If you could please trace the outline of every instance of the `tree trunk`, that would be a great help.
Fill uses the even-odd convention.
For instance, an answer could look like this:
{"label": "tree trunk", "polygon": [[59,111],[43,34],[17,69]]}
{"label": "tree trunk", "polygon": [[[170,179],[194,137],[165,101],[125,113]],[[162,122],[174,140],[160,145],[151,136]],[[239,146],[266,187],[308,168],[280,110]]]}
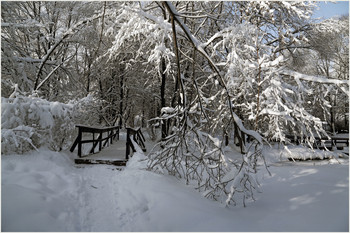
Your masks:
{"label": "tree trunk", "polygon": [[[99,79],[99,84],[100,98],[103,100],[104,99],[103,86],[101,79]],[[102,124],[103,120],[104,115],[103,117],[102,107],[103,108],[102,104],[100,105],[99,116],[100,114],[99,119],[99,124]],[[106,124],[109,124],[109,122],[106,122]]]}
{"label": "tree trunk", "polygon": [[[166,78],[165,71],[166,67],[164,58],[162,58],[161,65],[161,108],[165,107],[166,106],[165,93],[165,86]],[[161,132],[161,136],[162,140],[167,137],[167,123],[164,119],[162,122]]]}
{"label": "tree trunk", "polygon": [[[119,104],[120,102],[119,109],[119,127],[122,128],[122,124],[123,122],[122,118],[123,114],[123,109],[124,93],[124,75],[121,75],[120,78],[120,100]],[[123,72],[122,68],[121,70],[120,69],[121,73]]]}
{"label": "tree trunk", "polygon": [[334,135],[336,134],[335,119],[336,111],[335,113],[336,107],[336,99],[337,91],[332,97],[331,115],[331,124],[332,134]]}

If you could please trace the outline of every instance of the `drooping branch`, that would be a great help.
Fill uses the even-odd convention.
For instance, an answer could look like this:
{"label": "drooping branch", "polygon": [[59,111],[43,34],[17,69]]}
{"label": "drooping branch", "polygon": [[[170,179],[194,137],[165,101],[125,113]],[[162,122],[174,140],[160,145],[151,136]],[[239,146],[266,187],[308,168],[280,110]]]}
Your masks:
{"label": "drooping branch", "polygon": [[52,70],[40,84],[36,86],[38,87],[35,88],[35,91],[39,90],[43,84],[47,81],[56,70],[58,70],[58,68],[60,68],[64,62],[62,62]]}
{"label": "drooping branch", "polygon": [[214,70],[218,77],[218,81],[221,86],[225,86],[224,82],[223,81],[218,68],[209,56],[202,47],[199,42],[193,35],[189,29],[182,21],[178,16],[179,15],[174,7],[171,2],[166,1],[165,4],[170,14],[182,29],[193,46],[196,50],[204,56],[211,66],[213,70]]}
{"label": "drooping branch", "polygon": [[33,90],[38,91],[43,85],[52,75],[55,71],[59,69],[62,65],[70,60],[74,57],[74,55],[72,56],[67,59],[63,61],[50,72],[43,80],[44,81],[41,81],[39,85],[37,85],[36,89]]}
{"label": "drooping branch", "polygon": [[83,20],[79,22],[72,26],[69,30],[64,33],[63,34],[59,40],[49,49],[47,53],[42,60],[40,66],[36,75],[36,79],[34,87],[34,90],[37,90],[39,83],[40,76],[42,72],[44,66],[52,54],[59,45],[66,39],[71,35],[73,35],[75,32],[80,30],[81,29],[80,27],[88,23],[101,17],[104,15],[104,12],[89,18]]}
{"label": "drooping branch", "polygon": [[[204,57],[209,63],[211,67],[216,74],[216,77],[214,76],[219,83],[219,85],[223,87],[226,93],[228,103],[232,119],[234,120],[235,125],[239,128],[240,132],[242,132],[251,136],[256,139],[258,143],[262,145],[262,139],[260,135],[256,132],[251,130],[247,130],[243,125],[240,119],[234,112],[230,94],[228,89],[220,73],[219,69],[198,41],[188,28],[179,17],[179,15],[175,8],[171,2],[166,1],[164,4],[168,11],[171,16],[176,21],[183,31],[193,46],[198,52],[204,56]],[[237,135],[242,145],[243,135]]]}

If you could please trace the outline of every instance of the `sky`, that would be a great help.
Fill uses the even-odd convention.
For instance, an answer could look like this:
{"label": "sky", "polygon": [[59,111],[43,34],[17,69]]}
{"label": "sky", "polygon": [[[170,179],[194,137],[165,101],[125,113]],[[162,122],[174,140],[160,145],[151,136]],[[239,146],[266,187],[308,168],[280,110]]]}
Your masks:
{"label": "sky", "polygon": [[335,3],[328,1],[321,1],[318,3],[320,8],[319,10],[315,10],[313,17],[315,18],[322,17],[325,19],[338,15],[339,16],[347,14],[349,14],[349,1],[334,1]]}

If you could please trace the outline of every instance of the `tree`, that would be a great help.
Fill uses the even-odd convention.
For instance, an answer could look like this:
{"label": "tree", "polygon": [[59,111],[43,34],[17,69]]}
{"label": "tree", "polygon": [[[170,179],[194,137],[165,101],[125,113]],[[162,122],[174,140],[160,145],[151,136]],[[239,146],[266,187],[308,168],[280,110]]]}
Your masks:
{"label": "tree", "polygon": [[[298,72],[313,76],[324,77],[320,79],[317,78],[309,79],[308,84],[313,93],[307,96],[307,103],[305,106],[310,112],[314,116],[319,118],[330,126],[330,132],[334,133],[342,128],[347,128],[345,113],[348,112],[348,83],[347,81],[349,76],[348,67],[348,62],[349,58],[348,53],[348,17],[342,17],[338,19],[330,19],[319,22],[312,23],[306,33],[305,49],[300,49],[293,54],[291,58],[292,62],[289,64],[289,68]],[[337,122],[338,127],[335,127]],[[325,78],[329,79],[327,82]]]}
{"label": "tree", "polygon": [[[89,30],[91,35],[96,30],[91,30],[93,23],[104,16],[104,11],[97,11],[96,8],[100,4],[90,3],[50,2],[5,2],[2,8],[2,74],[4,75],[2,80],[4,95],[7,96],[11,93],[12,82],[20,84],[19,88],[23,91],[31,93],[38,90],[43,97],[51,99],[61,99],[67,96],[67,87],[69,83],[73,83],[72,90],[80,87],[77,81],[80,67],[88,57],[81,57],[82,46],[97,48],[86,43],[83,36]],[[78,16],[76,12],[81,12],[82,14]],[[92,43],[95,41],[87,40]]]}
{"label": "tree", "polygon": [[[125,19],[119,15],[118,19],[127,20],[121,25],[127,25],[129,34],[123,30],[124,26],[118,29],[113,48],[113,55],[122,53],[121,46],[127,40],[128,44],[138,38],[142,38],[137,54],[142,52],[146,44],[150,55],[148,62],[156,61],[156,67],[160,67],[162,58],[167,58],[170,69],[175,54],[176,71],[174,75],[176,79],[175,90],[177,94],[175,107],[166,107],[162,109],[162,115],[159,120],[172,120],[171,134],[159,143],[160,151],[155,151],[151,156],[149,167],[158,171],[165,170],[174,175],[185,178],[189,183],[192,179],[198,181],[198,188],[206,192],[206,196],[222,200],[223,193],[227,202],[235,202],[235,196],[241,193],[245,197],[252,196],[253,188],[257,188],[255,180],[251,174],[256,170],[256,160],[261,154],[259,149],[251,151],[245,150],[249,154],[242,156],[241,162],[235,162],[226,158],[223,152],[220,140],[211,135],[218,127],[214,124],[221,124],[220,119],[216,119],[214,123],[210,122],[208,116],[214,117],[219,115],[215,107],[224,108],[223,112],[231,113],[231,118],[227,124],[235,125],[236,136],[243,142],[243,133],[250,134],[256,141],[256,146],[262,143],[259,135],[252,131],[246,130],[238,117],[233,111],[229,92],[217,66],[177,14],[179,14],[171,3],[167,2],[157,7],[160,12],[167,11],[168,18],[165,22],[162,14],[154,14],[126,5],[121,11],[125,14]],[[179,56],[186,54],[180,49],[188,45],[201,55],[205,66],[209,65],[215,74],[210,78],[205,75],[209,72],[208,68],[202,68],[205,74],[195,78],[190,76],[186,78],[181,67],[185,61]],[[172,51],[164,45],[160,46],[153,45],[155,41],[162,43],[164,36],[173,43]],[[211,89],[212,93],[220,93],[215,96],[207,96],[206,90]],[[197,91],[188,99],[190,90]],[[195,59],[189,59],[190,63],[196,65]],[[215,98],[221,100],[217,105]],[[129,28],[133,29],[131,34]],[[160,37],[161,40],[154,40]],[[190,57],[186,57],[187,62]]]}
{"label": "tree", "polygon": [[[349,45],[348,47],[349,39],[349,22],[348,17],[342,17],[338,19],[328,19],[316,24],[310,32],[308,36],[309,40],[314,52],[313,55],[313,60],[316,61],[314,65],[315,69],[314,74],[340,80],[348,80],[349,76]],[[343,88],[328,87],[323,98],[328,100],[326,101],[330,103],[331,107],[327,107],[323,110],[328,117],[325,118],[330,126],[333,134],[337,132],[336,122],[340,122],[340,118],[346,119],[345,113],[348,112],[348,90]],[[346,122],[343,128],[346,128]]]}
{"label": "tree", "polygon": [[[158,78],[158,83],[151,79],[145,78],[153,86],[160,85],[160,115],[154,119],[163,122],[163,140],[151,156],[149,168],[160,171],[165,171],[185,179],[198,181],[198,189],[206,191],[206,195],[219,200],[222,194],[226,195],[227,203],[234,201],[237,189],[248,196],[252,196],[252,188],[256,186],[250,174],[256,170],[256,161],[260,156],[261,140],[260,135],[251,130],[256,130],[269,140],[288,141],[286,135],[290,134],[308,137],[306,141],[311,147],[315,134],[326,134],[322,127],[322,123],[307,107],[314,83],[324,83],[335,86],[343,86],[347,83],[327,78],[316,77],[298,72],[291,66],[296,54],[311,48],[306,35],[312,27],[309,18],[315,5],[311,3],[297,2],[217,2],[200,3],[178,2],[174,5],[169,2],[151,2],[147,3],[125,3],[116,16],[111,32],[115,33],[115,39],[109,53],[113,58],[132,51],[133,55],[127,59],[133,65],[142,60],[147,73]],[[239,146],[242,154],[241,163],[229,161],[223,150],[223,138],[229,134]],[[253,143],[245,143],[247,135],[253,139]],[[250,183],[248,190],[238,185]],[[166,84],[171,76],[172,87]],[[170,90],[175,95],[167,94],[166,90]]]}
{"label": "tree", "polygon": [[[105,36],[105,23],[109,18],[107,14],[111,14],[111,9],[120,3],[76,2],[5,2],[2,8],[2,95],[8,97],[13,91],[14,84],[18,84],[19,89],[28,94],[36,93],[37,96],[51,100],[67,102],[72,99],[78,99],[93,94],[101,100],[102,105],[94,106],[99,110],[100,124],[112,124],[116,116],[109,117],[116,108],[114,102],[119,100],[111,98],[110,93],[105,95],[104,93],[113,90],[105,88],[109,86],[108,78],[110,77],[109,70],[105,68],[106,59],[100,58],[110,44],[109,38]],[[111,83],[115,86],[115,82]]]}

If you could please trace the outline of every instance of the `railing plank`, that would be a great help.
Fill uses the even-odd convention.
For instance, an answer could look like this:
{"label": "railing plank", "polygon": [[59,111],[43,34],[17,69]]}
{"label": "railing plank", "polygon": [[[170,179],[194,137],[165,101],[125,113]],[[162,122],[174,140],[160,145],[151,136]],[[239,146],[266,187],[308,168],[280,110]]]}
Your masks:
{"label": "railing plank", "polygon": [[[325,147],[326,147],[331,150],[333,146],[337,147],[337,144],[344,143],[348,146],[349,146],[349,137],[336,136],[326,137],[319,137],[317,136],[313,138],[315,138],[314,147],[315,148],[321,149]],[[296,143],[298,145],[304,141],[302,140],[306,140],[307,137],[305,135],[302,139],[300,136],[286,135],[286,138],[290,139],[292,143]],[[329,146],[326,146],[326,144],[330,144],[330,148]]]}
{"label": "railing plank", "polygon": [[[78,131],[78,135],[70,150],[72,153],[77,145],[78,147],[78,156],[82,158],[82,145],[88,143],[93,143],[90,153],[94,153],[98,144],[100,152],[107,144],[112,144],[114,139],[119,140],[119,126],[113,127],[109,127],[103,128],[93,127],[82,125],[77,125]],[[136,153],[135,144],[134,146],[133,141],[139,145],[144,152],[146,151],[145,144],[145,138],[140,128],[135,129],[129,128],[125,128],[127,129],[126,152],[126,162],[129,158],[131,148]],[[83,133],[92,133],[92,139],[88,140],[82,140],[83,136]],[[107,137],[103,137],[103,133],[107,132]],[[95,134],[98,134],[98,136],[95,140]],[[131,136],[132,138],[134,140],[131,140]]]}
{"label": "railing plank", "polygon": [[[82,145],[86,143],[93,143],[92,150],[91,148],[90,153],[94,153],[96,146],[99,145],[99,151],[101,151],[103,147],[105,147],[110,138],[111,139],[111,143],[116,137],[119,139],[119,126],[101,128],[97,128],[83,125],[75,125],[78,129],[78,135],[71,148],[70,149],[71,152],[73,152],[77,145],[78,147],[78,156],[82,158]],[[92,140],[82,140],[82,134],[84,133],[91,133],[93,138]],[[107,132],[107,137],[103,139],[103,133],[104,133]],[[96,140],[95,137],[95,133],[99,134],[98,138]],[[103,141],[107,141],[102,145]],[[116,130],[115,132],[114,134],[114,130]]]}
{"label": "railing plank", "polygon": [[130,152],[130,148],[134,151],[132,152],[136,152],[136,150],[131,140],[131,136],[132,136],[134,141],[139,145],[144,152],[146,151],[145,145],[144,143],[145,139],[142,133],[140,128],[136,129],[135,129],[128,127],[127,128],[126,127],[127,131],[126,150],[126,160],[130,159],[129,158]]}

